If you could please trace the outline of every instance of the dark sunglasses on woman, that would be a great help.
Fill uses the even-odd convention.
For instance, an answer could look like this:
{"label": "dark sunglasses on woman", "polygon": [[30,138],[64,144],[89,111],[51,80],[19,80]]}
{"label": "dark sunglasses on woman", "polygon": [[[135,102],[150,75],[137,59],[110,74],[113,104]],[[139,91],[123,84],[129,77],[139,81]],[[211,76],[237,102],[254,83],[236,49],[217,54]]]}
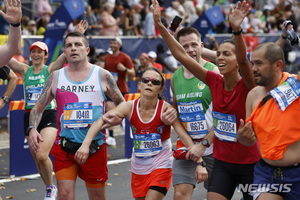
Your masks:
{"label": "dark sunglasses on woman", "polygon": [[155,78],[152,79],[148,77],[143,77],[142,79],[141,77],[141,82],[145,83],[146,85],[150,80],[152,83],[152,84],[157,86],[161,85],[161,81]]}

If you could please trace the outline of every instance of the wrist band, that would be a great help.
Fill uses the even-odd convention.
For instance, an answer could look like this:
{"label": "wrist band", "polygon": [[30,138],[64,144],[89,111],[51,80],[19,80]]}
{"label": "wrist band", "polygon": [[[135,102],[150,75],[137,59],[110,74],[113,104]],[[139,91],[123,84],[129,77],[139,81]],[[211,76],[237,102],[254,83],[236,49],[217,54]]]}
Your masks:
{"label": "wrist band", "polygon": [[6,96],[2,96],[1,99],[3,99],[4,102],[7,103],[9,102],[9,98]]}
{"label": "wrist band", "polygon": [[29,136],[29,133],[31,129],[35,128],[36,130],[36,127],[34,126],[29,126],[26,131],[26,136]]}
{"label": "wrist band", "polygon": [[197,162],[196,165],[198,166],[206,167],[206,164],[204,160],[200,162]]}
{"label": "wrist band", "polygon": [[236,32],[232,31],[233,35],[240,35],[243,31],[243,29],[241,29],[241,30]]}
{"label": "wrist band", "polygon": [[16,23],[18,24],[9,24],[14,27],[19,27],[20,25],[20,23]]}
{"label": "wrist band", "polygon": [[288,37],[282,35],[280,36],[284,39],[288,39]]}

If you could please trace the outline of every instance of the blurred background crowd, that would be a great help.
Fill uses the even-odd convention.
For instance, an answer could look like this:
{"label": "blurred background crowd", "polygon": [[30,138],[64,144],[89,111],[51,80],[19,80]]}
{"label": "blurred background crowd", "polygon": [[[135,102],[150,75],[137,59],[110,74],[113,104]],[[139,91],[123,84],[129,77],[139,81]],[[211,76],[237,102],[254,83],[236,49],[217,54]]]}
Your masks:
{"label": "blurred background crowd", "polygon": [[[158,32],[155,28],[152,19],[152,14],[149,7],[151,3],[149,0],[83,0],[85,7],[85,14],[69,25],[69,31],[75,30],[76,23],[85,18],[89,25],[86,34],[90,36],[137,36],[150,38],[159,36]],[[297,22],[300,22],[300,14],[299,10],[300,0],[247,0],[251,6],[252,10],[244,21],[242,27],[245,32],[250,33],[262,33],[269,34],[280,33],[282,23],[287,19],[292,21],[295,30],[299,30]],[[168,26],[175,16],[177,15],[184,19],[183,27],[192,26],[197,19],[202,15],[204,11],[216,5],[220,5],[223,13],[226,20],[212,28],[209,33],[231,33],[231,29],[226,18],[230,4],[234,5],[240,0],[159,0],[162,13],[162,20],[165,26]],[[22,31],[23,35],[43,35],[46,29],[47,24],[55,10],[60,4],[62,0],[22,0],[23,8]],[[1,16],[0,19],[0,34],[7,34],[9,25]],[[1,0],[0,9],[4,10],[4,2]]]}
{"label": "blurred background crowd", "polygon": [[[88,28],[85,34],[91,38],[97,36],[130,36],[151,39],[159,37],[159,33],[154,26],[152,14],[150,8],[151,0],[83,0],[85,7],[85,13],[70,24],[66,32],[74,31],[78,22],[85,19],[88,23]],[[282,29],[282,25],[285,20],[290,20],[296,32],[300,32],[298,25],[300,21],[300,0],[247,0],[252,9],[241,25],[244,33],[259,34],[281,34]],[[211,28],[208,32],[211,36],[205,46],[210,49],[215,50],[218,46],[213,36],[217,34],[231,33],[232,31],[227,19],[227,15],[230,5],[235,6],[239,0],[159,0],[162,13],[162,21],[167,28],[176,15],[180,16],[183,20],[182,27],[192,26],[199,17],[207,10],[216,5],[220,5],[225,20]],[[47,24],[55,11],[59,7],[63,0],[22,0],[23,17],[22,20],[22,32],[23,36],[39,35],[41,36],[45,33]],[[163,72],[167,73],[171,73],[176,70],[179,64],[173,59],[171,54],[162,46],[158,46],[153,53],[148,52],[147,63],[140,62],[146,55],[142,55],[137,59],[132,58],[133,62],[136,66],[148,66],[150,61],[153,56],[163,65]],[[104,56],[110,51],[91,47],[92,49],[90,55],[92,61],[103,67]],[[0,35],[4,35],[8,34],[9,23],[0,16]],[[14,57],[20,61],[29,62],[22,56],[22,52],[18,52]],[[0,0],[0,10],[5,9],[3,0]],[[293,47],[287,46],[285,51],[291,51]]]}

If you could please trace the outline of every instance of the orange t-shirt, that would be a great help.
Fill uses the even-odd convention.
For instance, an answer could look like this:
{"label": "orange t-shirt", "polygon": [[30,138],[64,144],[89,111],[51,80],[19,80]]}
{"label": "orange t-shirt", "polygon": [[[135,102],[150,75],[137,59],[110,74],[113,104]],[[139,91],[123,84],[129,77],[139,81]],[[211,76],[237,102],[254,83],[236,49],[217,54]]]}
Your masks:
{"label": "orange t-shirt", "polygon": [[[260,150],[262,157],[271,160],[277,160],[282,159],[285,151],[288,146],[296,142],[300,139],[300,120],[299,116],[300,110],[300,98],[298,98],[287,107],[285,111],[281,111],[273,97],[264,104],[264,105],[260,107],[262,100],[256,106],[247,121],[252,121],[252,125],[254,129],[259,142]],[[278,86],[282,83],[287,79],[290,74],[284,72],[281,80]]]}
{"label": "orange t-shirt", "polygon": [[153,67],[154,67],[162,71],[163,71],[163,66],[159,63],[155,63],[157,62],[153,63]]}

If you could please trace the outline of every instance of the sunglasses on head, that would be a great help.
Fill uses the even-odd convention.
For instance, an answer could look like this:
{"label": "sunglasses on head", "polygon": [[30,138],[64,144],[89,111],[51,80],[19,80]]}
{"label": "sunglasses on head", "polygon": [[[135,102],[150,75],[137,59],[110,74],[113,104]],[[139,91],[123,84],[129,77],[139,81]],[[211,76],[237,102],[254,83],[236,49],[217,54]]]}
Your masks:
{"label": "sunglasses on head", "polygon": [[145,83],[146,85],[150,80],[152,83],[152,84],[157,86],[161,85],[161,81],[155,78],[152,79],[148,77],[143,77],[142,79],[141,77],[141,82]]}

